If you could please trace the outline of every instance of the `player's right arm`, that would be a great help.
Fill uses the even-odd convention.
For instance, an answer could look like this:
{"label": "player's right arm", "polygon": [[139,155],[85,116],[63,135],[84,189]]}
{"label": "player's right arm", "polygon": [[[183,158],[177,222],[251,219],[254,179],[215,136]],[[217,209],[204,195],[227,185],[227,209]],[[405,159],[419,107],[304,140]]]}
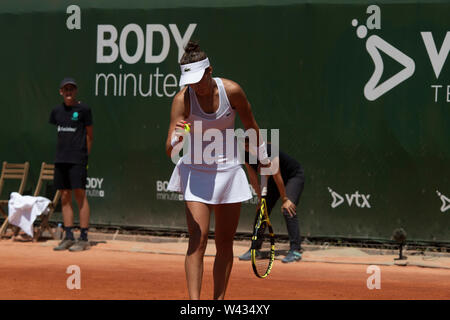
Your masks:
{"label": "player's right arm", "polygon": [[[187,116],[186,109],[185,96],[186,88],[176,94],[172,102],[170,121],[166,143],[166,153],[170,158],[173,147],[172,144],[173,133],[177,127],[184,131],[184,120]],[[181,136],[179,142],[182,138]]]}
{"label": "player's right arm", "polygon": [[258,199],[261,199],[261,191],[260,186],[258,181],[258,177],[256,171],[247,163],[245,163],[245,164],[247,171],[249,177],[250,183],[257,194],[258,195]]}

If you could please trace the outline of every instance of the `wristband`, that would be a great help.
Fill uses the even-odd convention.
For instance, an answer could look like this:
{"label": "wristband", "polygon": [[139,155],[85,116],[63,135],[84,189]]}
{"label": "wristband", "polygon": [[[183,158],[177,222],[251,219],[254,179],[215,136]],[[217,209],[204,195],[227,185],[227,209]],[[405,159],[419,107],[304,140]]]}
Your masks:
{"label": "wristband", "polygon": [[264,141],[258,148],[258,157],[260,161],[263,165],[265,165],[270,163],[270,160],[268,156],[266,146]]}
{"label": "wristband", "polygon": [[171,142],[171,146],[173,147],[177,144],[179,143],[179,137],[175,136],[173,136]]}
{"label": "wristband", "polygon": [[180,137],[183,135],[181,134],[175,129],[175,130],[172,135],[171,144],[172,148],[173,147],[179,143],[180,141]]}

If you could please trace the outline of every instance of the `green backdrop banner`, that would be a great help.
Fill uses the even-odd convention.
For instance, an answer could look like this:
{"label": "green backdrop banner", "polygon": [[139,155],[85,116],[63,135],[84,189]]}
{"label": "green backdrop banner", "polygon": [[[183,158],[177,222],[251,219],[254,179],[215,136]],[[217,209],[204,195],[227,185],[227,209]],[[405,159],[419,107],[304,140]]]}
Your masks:
{"label": "green backdrop banner", "polygon": [[[52,162],[56,143],[56,128],[48,123],[50,110],[61,101],[57,87],[62,78],[72,75],[79,83],[79,99],[91,107],[94,120],[94,142],[89,164],[88,195],[94,224],[185,229],[184,205],[179,195],[167,191],[167,184],[174,166],[164,152],[172,98],[178,90],[179,72],[178,60],[188,39],[198,40],[210,58],[214,75],[234,80],[245,90],[260,128],[280,130],[280,149],[295,157],[305,168],[306,184],[298,209],[302,236],[389,239],[395,227],[403,227],[412,240],[448,242],[450,209],[450,7],[450,1],[378,1],[376,5],[367,1],[197,1],[195,5],[186,5],[184,1],[75,1],[7,1],[0,3],[0,91],[0,161],[19,162],[30,161],[31,169],[28,190],[34,190],[41,161]],[[238,231],[250,232],[256,203],[254,199],[243,205]],[[273,214],[275,232],[287,234],[279,203]]]}

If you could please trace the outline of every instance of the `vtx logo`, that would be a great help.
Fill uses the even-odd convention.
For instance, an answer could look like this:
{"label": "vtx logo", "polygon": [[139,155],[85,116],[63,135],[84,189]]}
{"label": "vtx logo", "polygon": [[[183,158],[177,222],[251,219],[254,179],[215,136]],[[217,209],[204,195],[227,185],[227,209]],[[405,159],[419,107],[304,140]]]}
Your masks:
{"label": "vtx logo", "polygon": [[[364,95],[367,100],[374,101],[406,80],[414,75],[416,65],[413,59],[377,35],[370,35],[366,41],[366,49],[370,56],[374,64],[375,68],[371,77],[364,87]],[[439,50],[434,40],[432,32],[428,31],[420,32],[436,78],[438,80],[450,50],[450,31],[447,31],[445,38]],[[357,19],[352,19],[352,26],[356,28],[356,33],[358,38],[362,39],[366,38],[368,34],[368,30],[381,30],[381,9],[376,5],[370,5],[367,9],[367,14],[371,14],[367,20],[366,25],[360,24]],[[400,72],[381,83],[380,82],[384,69],[384,63],[379,51],[382,51],[404,67]],[[434,86],[437,94],[437,91],[440,86]]]}
{"label": "vtx logo", "polygon": [[333,209],[341,205],[346,201],[350,208],[354,203],[357,207],[362,208],[371,208],[371,206],[369,202],[370,196],[370,194],[360,194],[358,190],[355,193],[351,194],[346,194],[342,196],[333,190],[329,187],[328,186],[328,191],[329,191],[332,197],[332,202],[331,206]]}

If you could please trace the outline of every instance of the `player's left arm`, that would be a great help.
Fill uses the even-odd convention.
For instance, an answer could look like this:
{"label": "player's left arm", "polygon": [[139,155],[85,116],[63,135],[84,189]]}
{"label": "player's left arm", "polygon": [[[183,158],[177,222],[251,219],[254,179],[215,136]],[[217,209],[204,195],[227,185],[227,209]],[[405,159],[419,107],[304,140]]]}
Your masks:
{"label": "player's left arm", "polygon": [[258,145],[260,145],[261,138],[259,134],[259,127],[255,119],[252,111],[251,106],[243,90],[240,85],[233,81],[227,79],[223,79],[223,81],[228,98],[232,107],[237,111],[242,122],[246,130],[251,128],[255,130],[257,134],[258,138]]}
{"label": "player's left arm", "polygon": [[246,130],[252,129],[255,130],[256,135],[257,139],[257,146],[250,146],[258,156],[258,158],[264,166],[271,166],[270,160],[267,154],[267,149],[264,141],[260,133],[259,127],[255,119],[252,111],[251,106],[242,88],[235,82],[227,79],[223,79],[224,86],[229,100],[232,107],[237,111],[242,122]]}

